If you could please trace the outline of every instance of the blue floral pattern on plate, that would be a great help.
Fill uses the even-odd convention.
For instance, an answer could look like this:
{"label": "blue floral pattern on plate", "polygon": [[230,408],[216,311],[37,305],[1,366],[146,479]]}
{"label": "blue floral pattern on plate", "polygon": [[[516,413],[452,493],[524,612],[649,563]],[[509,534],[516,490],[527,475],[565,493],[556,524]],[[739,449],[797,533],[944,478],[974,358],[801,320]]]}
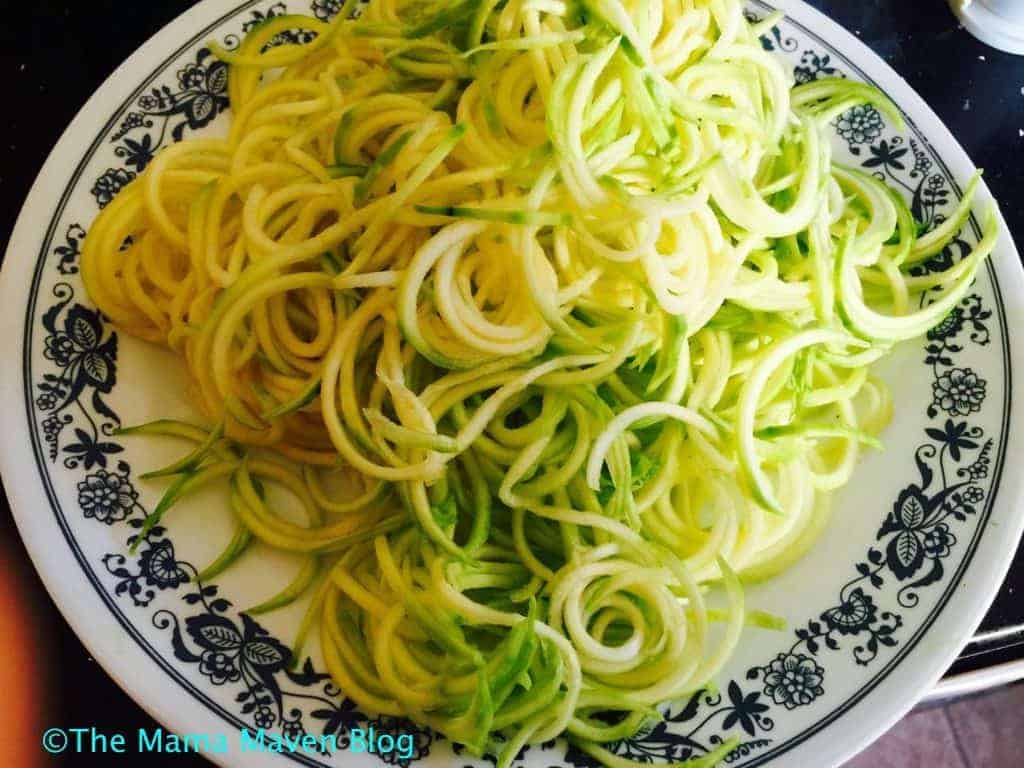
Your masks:
{"label": "blue floral pattern on plate", "polygon": [[[704,689],[667,708],[663,718],[632,738],[609,746],[619,756],[645,762],[679,761],[709,753],[735,733],[743,738],[725,762],[741,763],[776,745],[771,734],[787,714],[812,705],[827,692],[831,656],[844,653],[865,668],[904,642],[904,631],[924,589],[937,587],[947,575],[946,561],[957,553],[959,533],[976,518],[990,494],[997,439],[974,421],[990,395],[986,374],[961,361],[967,348],[990,345],[993,312],[979,293],[972,293],[925,337],[922,362],[931,377],[931,402],[925,406],[928,423],[913,457],[917,475],[892,502],[870,546],[832,602],[794,630],[791,644],[748,669],[743,680],[725,680],[720,690]],[[124,532],[124,548],[101,558],[115,595],[146,611],[160,592],[176,594],[177,608],[162,607],[149,617],[154,627],[166,633],[173,656],[216,687],[232,687],[238,716],[255,728],[276,728],[293,741],[307,733],[337,736],[342,747],[352,727],[414,733],[416,746],[413,762],[427,756],[440,737],[411,723],[365,716],[310,659],[292,660],[290,650],[246,613],[237,613],[218,585],[201,583],[195,566],[178,558],[166,528],[158,525],[142,533],[145,513],[115,431],[122,421],[107,402],[118,381],[118,336],[74,285],[85,222],[65,223],[62,242],[52,247],[50,268],[60,277],[38,321],[47,368],[33,385],[36,426],[50,462],[77,473],[77,503],[82,517]],[[226,67],[203,46],[180,66],[166,69],[167,82],[143,92],[124,111],[108,139],[120,164],[101,171],[89,186],[97,208],[102,208],[147,165],[159,149],[209,124],[228,108]],[[907,194],[914,217],[926,227],[937,226],[955,201],[956,191],[921,137],[894,135],[877,109],[855,107],[834,121],[834,132],[861,166]],[[807,30],[782,25],[762,38],[763,47],[799,58],[793,72],[798,83],[844,74],[834,55]],[[289,11],[283,1],[236,15],[239,33],[226,34],[223,42],[234,47],[248,28]],[[551,743],[529,749],[555,762],[592,767],[593,759],[575,749]],[[917,269],[920,274],[946,268],[970,249],[968,241],[961,239]],[[340,10],[342,0],[313,0],[306,10],[324,21]],[[305,33],[286,32],[270,43],[303,42]],[[890,593],[895,584],[896,606],[883,609],[882,593]],[[768,6],[756,3],[759,18]]]}

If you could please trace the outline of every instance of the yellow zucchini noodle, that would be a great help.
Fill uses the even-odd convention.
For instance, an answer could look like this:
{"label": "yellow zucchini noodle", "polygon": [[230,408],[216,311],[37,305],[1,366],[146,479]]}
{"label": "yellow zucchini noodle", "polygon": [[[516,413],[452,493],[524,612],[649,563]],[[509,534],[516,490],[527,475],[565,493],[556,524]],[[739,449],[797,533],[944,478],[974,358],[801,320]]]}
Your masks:
{"label": "yellow zucchini noodle", "polygon": [[[295,649],[317,627],[324,660],[341,690],[367,712],[408,717],[508,766],[522,746],[564,735],[611,767],[630,764],[601,745],[636,734],[668,702],[707,686],[737,646],[744,624],[775,628],[779,621],[746,607],[741,583],[768,578],[796,562],[827,524],[830,494],[849,482],[862,448],[873,446],[891,414],[890,394],[869,368],[899,341],[922,335],[961,299],[999,235],[994,211],[975,250],[944,272],[912,277],[908,271],[941,251],[967,221],[977,181],[938,229],[922,234],[902,198],[875,177],[831,162],[828,124],[852,105],[871,103],[899,127],[900,114],[881,92],[863,84],[830,78],[794,87],[790,72],[758,42],[774,19],[752,25],[736,0],[371,0],[359,13],[350,1],[330,24],[306,16],[275,16],[251,31],[234,51],[210,45],[229,66],[230,128],[225,138],[190,138],[167,148],[99,214],[83,246],[82,277],[94,303],[124,332],[175,350],[190,371],[193,398],[209,427],[159,420],[124,432],[178,437],[195,445],[189,455],[147,477],[171,479],[166,494],[145,522],[148,530],[183,495],[212,481],[228,484],[237,533],[200,577],[210,580],[244,556],[252,540],[308,557],[296,580],[249,612],[258,614],[310,596]],[[268,486],[288,491],[306,512],[301,524],[272,504]],[[281,43],[281,31],[312,32],[309,44]],[[714,765],[736,745],[729,742],[693,764]]]}

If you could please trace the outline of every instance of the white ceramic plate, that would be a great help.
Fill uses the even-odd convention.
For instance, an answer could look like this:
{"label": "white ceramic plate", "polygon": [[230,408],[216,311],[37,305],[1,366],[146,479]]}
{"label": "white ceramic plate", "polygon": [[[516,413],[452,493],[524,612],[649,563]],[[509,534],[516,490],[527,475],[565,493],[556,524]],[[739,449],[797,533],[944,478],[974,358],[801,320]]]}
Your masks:
{"label": "white ceramic plate", "polygon": [[[286,671],[285,653],[302,605],[255,622],[237,611],[274,592],[296,566],[286,556],[253,552],[214,584],[196,584],[194,564],[205,566],[231,534],[226,504],[213,493],[187,501],[131,555],[127,543],[160,490],[137,479],[136,472],[166,463],[180,446],[113,436],[114,427],[166,416],[189,416],[183,371],[169,354],[114,332],[89,303],[76,270],[80,239],[99,208],[144,166],[153,151],[182,137],[225,129],[225,70],[202,47],[209,38],[229,39],[266,15],[300,11],[327,17],[341,1],[205,0],[158,34],[113,75],[76,118],[45,165],[22,212],[4,264],[0,332],[12,351],[0,375],[4,481],[23,537],[55,601],[86,645],[117,681],[160,721],[181,734],[225,735],[206,756],[223,765],[377,765],[383,757],[342,750],[332,756],[243,753],[238,731],[262,727],[291,736],[337,734],[341,748],[351,727],[412,734],[417,764],[473,763],[427,731],[389,720],[367,720],[328,683],[317,647],[299,673]],[[680,760],[712,749],[731,733],[743,738],[730,764],[832,767],[876,738],[932,686],[978,623],[1004,574],[1021,534],[1021,444],[1009,431],[1024,397],[1010,361],[1024,350],[1024,283],[1017,253],[1007,234],[967,300],[930,337],[904,345],[883,368],[897,405],[884,453],[868,455],[837,501],[833,522],[817,548],[791,572],[750,592],[749,603],[787,617],[787,632],[750,631],[716,687],[669,707],[665,721],[614,750],[644,761]],[[974,167],[946,129],[904,82],[855,38],[797,0],[784,0],[785,22],[763,42],[794,65],[799,81],[835,73],[878,83],[907,114],[908,130],[899,135],[870,107],[856,109],[836,121],[834,143],[839,157],[883,176],[906,194],[918,219],[932,224],[950,210]],[[516,764],[548,766],[591,762],[558,742],[529,750]],[[953,249],[957,253],[978,236],[973,221]],[[773,8],[756,0],[749,11],[761,17]]]}

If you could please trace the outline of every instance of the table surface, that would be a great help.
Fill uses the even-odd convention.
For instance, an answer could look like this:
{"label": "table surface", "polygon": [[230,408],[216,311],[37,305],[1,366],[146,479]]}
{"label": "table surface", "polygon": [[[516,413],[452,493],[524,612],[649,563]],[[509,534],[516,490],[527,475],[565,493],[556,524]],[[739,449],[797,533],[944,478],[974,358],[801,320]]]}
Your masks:
{"label": "table surface", "polygon": [[[4,251],[19,208],[46,156],[72,117],[114,68],[162,26],[194,3],[187,0],[91,0],[87,3],[56,0],[35,0],[6,9],[0,31],[0,78],[7,86],[0,126],[0,254]],[[1024,59],[997,52],[975,41],[958,24],[942,0],[860,0],[810,0],[867,43],[918,91],[958,138],[978,166],[986,169],[986,180],[1002,207],[1012,233],[1024,233],[1024,194],[1016,187],[1024,169]],[[155,725],[95,664],[40,589],[16,534],[5,498],[0,500],[0,542],[11,553],[6,562],[34,584],[38,599],[30,612],[32,621],[48,630],[62,687],[52,693],[46,715],[52,725],[94,725],[100,728],[151,727]],[[1014,593],[1018,586],[1024,587],[1024,555],[1022,551],[982,627],[981,635],[997,638],[971,644],[950,672],[956,674],[1024,657],[1024,605]],[[152,755],[146,760],[149,766],[173,765],[177,768],[207,764],[198,757]],[[62,764],[96,765],[85,757]]]}

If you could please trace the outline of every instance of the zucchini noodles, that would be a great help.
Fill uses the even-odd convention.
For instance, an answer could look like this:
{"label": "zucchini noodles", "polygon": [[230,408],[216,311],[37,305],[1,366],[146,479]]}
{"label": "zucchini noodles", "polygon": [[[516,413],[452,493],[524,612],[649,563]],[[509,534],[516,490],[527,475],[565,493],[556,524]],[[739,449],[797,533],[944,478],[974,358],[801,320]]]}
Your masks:
{"label": "zucchini noodles", "polygon": [[[772,628],[779,622],[745,606],[743,585],[790,567],[827,524],[830,495],[850,480],[862,448],[876,446],[893,405],[870,366],[900,341],[926,333],[962,298],[999,236],[994,210],[974,251],[943,272],[909,271],[945,249],[968,219],[977,179],[945,223],[923,234],[901,196],[871,175],[832,162],[827,125],[851,106],[870,103],[899,127],[900,112],[873,87],[836,78],[794,86],[791,75],[758,41],[774,20],[751,24],[735,0],[372,0],[358,12],[350,0],[331,23],[296,15],[270,17],[231,50],[210,46],[229,67],[230,129],[225,138],[191,138],[168,147],[100,213],[82,246],[82,276],[91,298],[121,331],[177,351],[189,370],[193,398],[211,427],[162,420],[123,431],[188,440],[192,452],[150,476],[171,482],[144,526],[147,531],[185,494],[212,482],[227,484],[237,532],[199,578],[211,579],[243,558],[254,540],[306,557],[296,580],[249,611],[261,614],[311,595],[294,654],[316,629],[326,665],[340,689],[368,713],[408,717],[507,767],[523,746],[565,735],[610,767],[631,764],[608,747],[658,718],[658,706],[710,685],[748,625]],[[306,519],[283,514],[268,488],[294,496]],[[692,764],[713,766],[736,746],[729,742]],[[308,31],[306,44],[281,42],[282,31]]]}

